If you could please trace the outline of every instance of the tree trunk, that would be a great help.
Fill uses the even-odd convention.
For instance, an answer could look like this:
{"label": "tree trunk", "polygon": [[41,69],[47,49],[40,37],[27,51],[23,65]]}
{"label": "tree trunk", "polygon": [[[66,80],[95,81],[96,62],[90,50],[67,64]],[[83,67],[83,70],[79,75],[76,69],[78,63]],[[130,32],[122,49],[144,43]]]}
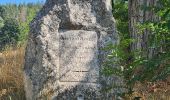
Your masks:
{"label": "tree trunk", "polygon": [[155,15],[153,10],[152,9],[148,10],[145,9],[148,7],[152,7],[156,6],[156,4],[157,0],[129,0],[129,29],[130,37],[135,40],[131,45],[130,48],[132,52],[136,51],[140,51],[142,54],[140,54],[144,57],[151,58],[155,51],[154,48],[150,48],[148,42],[149,44],[149,37],[151,33],[151,31],[147,29],[146,29],[142,31],[138,28],[138,25],[145,22],[149,21],[153,21],[158,20],[158,16],[157,18],[156,15]]}

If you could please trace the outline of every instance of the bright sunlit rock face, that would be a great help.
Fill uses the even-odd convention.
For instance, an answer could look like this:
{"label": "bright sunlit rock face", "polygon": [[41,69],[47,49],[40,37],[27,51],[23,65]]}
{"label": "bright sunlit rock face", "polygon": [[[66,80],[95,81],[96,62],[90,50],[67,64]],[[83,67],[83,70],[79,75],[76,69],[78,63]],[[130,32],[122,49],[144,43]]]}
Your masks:
{"label": "bright sunlit rock face", "polygon": [[109,4],[110,0],[51,0],[47,0],[43,9],[39,12],[37,16],[31,24],[31,29],[27,46],[26,54],[25,59],[25,70],[26,76],[25,80],[26,84],[27,98],[35,100],[36,99],[40,99],[49,98],[55,100],[65,100],[69,99],[73,100],[76,98],[88,100],[97,99],[105,100],[108,97],[104,97],[104,95],[99,92],[101,88],[105,85],[110,84],[111,78],[107,79],[100,74],[101,68],[102,70],[102,65],[105,59],[106,52],[101,50],[110,42],[117,43],[117,35],[115,31],[115,24],[114,19],[112,16],[111,7]]}

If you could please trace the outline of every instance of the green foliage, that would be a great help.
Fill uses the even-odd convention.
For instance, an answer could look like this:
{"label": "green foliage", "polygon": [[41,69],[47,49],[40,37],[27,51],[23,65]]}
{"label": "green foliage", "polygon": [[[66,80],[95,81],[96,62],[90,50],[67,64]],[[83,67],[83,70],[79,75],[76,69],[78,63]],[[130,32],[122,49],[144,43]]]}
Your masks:
{"label": "green foliage", "polygon": [[2,17],[0,17],[0,30],[4,25],[4,19],[3,21]]}
{"label": "green foliage", "polygon": [[120,77],[124,79],[125,86],[129,94],[133,94],[133,89],[136,82],[154,82],[160,80],[166,79],[170,74],[170,62],[169,64],[170,58],[170,5],[170,1],[168,0],[160,0],[159,2],[158,0],[158,5],[154,7],[150,7],[142,6],[143,11],[148,11],[153,10],[156,14],[157,15],[159,20],[155,21],[147,21],[138,25],[138,29],[142,35],[145,30],[149,30],[151,34],[149,34],[148,44],[149,44],[148,48],[144,48],[147,50],[153,50],[157,53],[154,53],[150,59],[148,56],[143,53],[142,54],[141,50],[131,51],[129,47],[132,42],[136,41],[130,38],[129,39],[128,18],[128,4],[123,1],[118,1],[114,4],[113,9],[113,16],[115,17],[117,26],[118,32],[120,36],[120,43],[117,45],[110,44],[104,49],[107,51],[111,51],[106,62],[105,60],[103,73],[107,76],[115,75]]}
{"label": "green foliage", "polygon": [[[32,4],[30,3],[26,6],[28,7],[27,12],[26,21],[22,22],[24,21],[20,21],[19,23],[21,35],[19,37],[19,43],[22,44],[27,40],[28,32],[29,34],[30,29],[29,25],[31,21],[32,21],[36,14],[38,12],[42,5],[38,4],[34,5],[36,4]],[[20,5],[20,8],[22,8],[22,5]]]}
{"label": "green foliage", "polygon": [[128,24],[128,4],[123,1],[125,0],[118,0],[120,1],[116,1],[113,7],[114,7],[113,10],[113,16],[115,17],[116,21],[117,28],[118,32],[121,37],[120,39],[123,40],[124,40],[124,39],[129,37]]}
{"label": "green foliage", "polygon": [[168,0],[160,0],[156,3],[160,4],[152,8],[157,16],[159,17],[159,20],[155,21],[148,21],[140,25],[140,27],[141,31],[146,30],[144,29],[150,30],[149,41],[149,49],[151,49],[155,50],[156,53],[154,54],[152,58],[148,59],[149,58],[145,58],[145,62],[143,62],[142,72],[143,73],[138,75],[142,82],[143,81],[155,81],[159,80],[166,79],[166,77],[170,75],[170,63],[168,63],[170,60],[170,23],[170,9],[169,4],[170,6],[170,1]]}
{"label": "green foliage", "polygon": [[0,16],[5,20],[12,18],[16,18],[18,13],[17,5],[15,4],[8,4],[6,5],[0,5]]}
{"label": "green foliage", "polygon": [[104,75],[109,76],[114,75],[123,78],[125,83],[126,83],[126,86],[118,86],[118,87],[114,85],[114,87],[110,86],[113,88],[120,88],[120,87],[128,89],[128,92],[131,92],[133,87],[132,86],[132,82],[129,81],[132,79],[135,68],[135,66],[131,66],[133,65],[129,62],[128,62],[130,58],[133,54],[129,52],[129,46],[132,41],[135,41],[131,39],[130,40],[128,25],[128,3],[124,2],[124,0],[122,0],[114,2],[113,9],[113,16],[115,17],[116,21],[117,31],[120,37],[120,43],[117,45],[115,45],[111,43],[106,47],[105,48],[104,50],[109,51],[110,51],[110,53],[107,58],[107,59],[103,65],[104,66],[103,73]]}
{"label": "green foliage", "polygon": [[4,25],[2,29],[1,30],[0,38],[1,44],[13,44],[17,43],[20,32],[19,27],[17,20],[13,19],[7,19],[4,23]]}
{"label": "green foliage", "polygon": [[5,6],[0,5],[0,17],[3,19],[5,19]]}
{"label": "green foliage", "polygon": [[38,11],[39,11],[42,6],[42,4],[40,3],[32,4],[34,3],[31,3],[27,4],[22,4],[16,5],[14,4],[0,5],[0,42],[1,50],[4,46],[13,44],[14,45],[20,44],[21,45],[25,44],[26,40],[27,40],[27,36],[30,30],[29,28],[29,24],[33,19]]}

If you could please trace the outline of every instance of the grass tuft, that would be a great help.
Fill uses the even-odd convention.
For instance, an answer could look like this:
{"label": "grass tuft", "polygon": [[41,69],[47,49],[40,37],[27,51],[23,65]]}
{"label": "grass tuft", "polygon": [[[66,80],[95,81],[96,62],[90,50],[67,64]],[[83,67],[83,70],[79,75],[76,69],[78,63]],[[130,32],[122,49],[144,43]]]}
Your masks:
{"label": "grass tuft", "polygon": [[22,48],[12,49],[13,48],[8,48],[8,49],[1,52],[0,53],[0,100],[25,100],[24,84],[23,79],[23,68],[24,58],[25,50],[23,46]]}

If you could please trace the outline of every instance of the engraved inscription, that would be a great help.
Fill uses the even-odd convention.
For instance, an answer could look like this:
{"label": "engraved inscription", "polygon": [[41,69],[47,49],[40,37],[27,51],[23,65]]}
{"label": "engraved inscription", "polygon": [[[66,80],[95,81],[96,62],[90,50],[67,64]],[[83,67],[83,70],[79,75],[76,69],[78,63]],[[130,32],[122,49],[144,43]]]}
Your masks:
{"label": "engraved inscription", "polygon": [[98,59],[97,39],[97,35],[96,32],[90,31],[82,31],[78,30],[76,31],[72,31],[60,32],[59,42],[60,56],[59,58],[60,62],[59,68],[60,74],[60,82],[97,82],[99,74]]}

